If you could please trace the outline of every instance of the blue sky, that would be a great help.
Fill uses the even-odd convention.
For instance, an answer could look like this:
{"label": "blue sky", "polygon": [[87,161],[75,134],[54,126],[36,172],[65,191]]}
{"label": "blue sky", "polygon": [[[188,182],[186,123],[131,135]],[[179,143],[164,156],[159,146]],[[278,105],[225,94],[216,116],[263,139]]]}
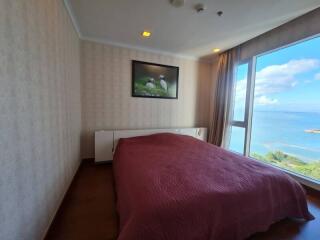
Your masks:
{"label": "blue sky", "polygon": [[[301,43],[269,53],[262,55],[257,58],[256,69],[255,99],[254,110],[277,111],[314,112],[320,112],[320,36]],[[237,74],[236,110],[242,108],[241,104],[244,100],[246,83],[245,79],[246,73],[246,67],[239,67]]]}

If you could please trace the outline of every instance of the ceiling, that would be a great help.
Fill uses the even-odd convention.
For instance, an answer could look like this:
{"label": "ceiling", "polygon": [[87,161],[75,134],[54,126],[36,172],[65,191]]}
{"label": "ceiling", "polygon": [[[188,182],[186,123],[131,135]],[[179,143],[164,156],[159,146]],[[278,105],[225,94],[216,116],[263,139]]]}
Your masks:
{"label": "ceiling", "polygon": [[[295,18],[320,6],[320,0],[185,0],[185,6],[178,8],[171,6],[168,0],[65,0],[68,9],[81,38],[123,46],[145,49],[198,58],[212,54],[212,48],[228,49]],[[199,14],[193,9],[196,3],[203,3],[208,7],[205,11]],[[145,29],[152,32],[151,38],[142,40],[140,33]],[[216,13],[223,10],[224,14],[220,18]]]}

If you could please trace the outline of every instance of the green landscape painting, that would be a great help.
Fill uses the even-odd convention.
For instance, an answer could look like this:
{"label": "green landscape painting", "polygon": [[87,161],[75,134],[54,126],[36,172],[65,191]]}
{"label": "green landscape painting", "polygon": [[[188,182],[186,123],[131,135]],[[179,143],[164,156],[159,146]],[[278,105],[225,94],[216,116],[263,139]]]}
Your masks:
{"label": "green landscape painting", "polygon": [[132,61],[132,96],[135,97],[165,98],[170,99],[178,99],[178,84],[179,68],[177,67],[144,62],[136,61]]}

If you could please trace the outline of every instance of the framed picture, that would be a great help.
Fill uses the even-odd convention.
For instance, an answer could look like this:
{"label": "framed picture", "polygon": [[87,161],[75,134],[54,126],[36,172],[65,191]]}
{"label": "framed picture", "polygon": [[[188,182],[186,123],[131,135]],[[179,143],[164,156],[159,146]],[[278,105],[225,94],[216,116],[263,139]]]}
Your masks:
{"label": "framed picture", "polygon": [[132,97],[158,98],[171,99],[178,99],[178,85],[179,71],[179,67],[158,64],[138,61],[132,60]]}

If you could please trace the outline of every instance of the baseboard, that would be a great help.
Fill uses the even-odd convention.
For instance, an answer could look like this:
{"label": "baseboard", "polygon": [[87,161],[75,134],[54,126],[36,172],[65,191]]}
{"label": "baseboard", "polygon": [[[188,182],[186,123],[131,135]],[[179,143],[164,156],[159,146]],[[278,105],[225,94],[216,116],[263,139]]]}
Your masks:
{"label": "baseboard", "polygon": [[84,158],[81,160],[85,163],[86,162],[92,162],[92,163],[96,160],[93,158]]}
{"label": "baseboard", "polygon": [[311,187],[304,185],[303,185],[306,190],[307,194],[309,194],[318,198],[320,198],[320,191]]}
{"label": "baseboard", "polygon": [[78,171],[82,161],[80,160],[77,167],[75,168],[75,172],[73,174],[70,182],[67,186],[62,195],[55,210],[50,218],[49,223],[44,232],[41,238],[43,240],[44,240],[53,222],[64,199],[74,179],[74,178]]}
{"label": "baseboard", "polygon": [[108,160],[104,161],[94,162],[96,166],[97,165],[112,165],[113,164],[113,160]]}
{"label": "baseboard", "polygon": [[82,160],[83,164],[90,163],[90,164],[101,165],[108,164],[110,165],[111,163],[111,166],[113,161],[112,160],[108,160],[104,161],[95,162],[95,158],[85,158],[83,159]]}

